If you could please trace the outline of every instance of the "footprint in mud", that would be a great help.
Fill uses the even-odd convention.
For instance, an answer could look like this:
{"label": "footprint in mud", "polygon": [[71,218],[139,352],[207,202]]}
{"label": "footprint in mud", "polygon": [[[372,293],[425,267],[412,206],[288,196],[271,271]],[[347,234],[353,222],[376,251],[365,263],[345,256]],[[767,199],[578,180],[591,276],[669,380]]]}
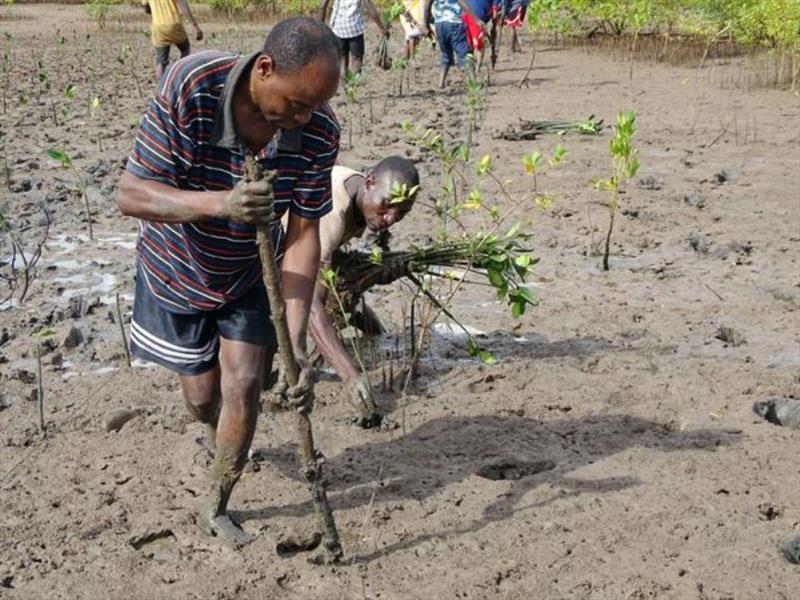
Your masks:
{"label": "footprint in mud", "polygon": [[180,552],[176,545],[176,539],[171,529],[159,529],[161,530],[149,531],[139,536],[130,539],[128,543],[136,550],[140,550],[145,557],[152,559],[158,562],[173,562],[180,559]]}
{"label": "footprint in mud", "polygon": [[533,461],[519,461],[512,459],[502,459],[502,460],[486,464],[480,467],[476,473],[480,477],[495,481],[500,480],[516,480],[554,469],[557,464],[553,461],[549,460]]}

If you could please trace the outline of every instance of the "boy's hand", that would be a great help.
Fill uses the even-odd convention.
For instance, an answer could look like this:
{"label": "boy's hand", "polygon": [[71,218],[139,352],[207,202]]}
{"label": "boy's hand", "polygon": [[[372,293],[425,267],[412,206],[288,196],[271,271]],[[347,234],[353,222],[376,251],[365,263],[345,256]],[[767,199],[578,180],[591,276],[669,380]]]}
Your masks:
{"label": "boy's hand", "polygon": [[359,413],[361,417],[370,417],[377,413],[377,407],[374,401],[372,391],[367,381],[360,377],[354,377],[347,382],[347,386],[350,396],[351,403]]}
{"label": "boy's hand", "polygon": [[199,41],[203,40],[204,34],[201,28],[196,24],[194,26],[196,34],[195,37],[197,41]]}

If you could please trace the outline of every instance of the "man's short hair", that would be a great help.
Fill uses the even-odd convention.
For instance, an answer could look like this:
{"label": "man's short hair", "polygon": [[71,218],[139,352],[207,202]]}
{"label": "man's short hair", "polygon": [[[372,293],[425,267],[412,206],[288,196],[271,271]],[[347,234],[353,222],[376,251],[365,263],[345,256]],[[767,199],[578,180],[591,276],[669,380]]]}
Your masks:
{"label": "man's short hair", "polygon": [[295,17],[280,21],[272,28],[267,37],[262,52],[272,58],[276,71],[283,74],[291,74],[297,72],[320,56],[325,56],[338,66],[338,48],[336,38],[332,31],[323,21],[306,17]]}
{"label": "man's short hair", "polygon": [[401,183],[405,183],[410,186],[414,186],[419,185],[420,179],[418,171],[412,162],[400,156],[393,155],[382,159],[372,170],[373,176],[376,181],[384,179]]}

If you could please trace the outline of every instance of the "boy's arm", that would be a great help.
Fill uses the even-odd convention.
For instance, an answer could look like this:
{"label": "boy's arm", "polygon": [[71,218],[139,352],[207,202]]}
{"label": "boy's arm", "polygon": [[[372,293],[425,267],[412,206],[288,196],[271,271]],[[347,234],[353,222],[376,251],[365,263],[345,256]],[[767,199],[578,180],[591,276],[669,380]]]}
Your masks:
{"label": "boy's arm", "polygon": [[321,4],[319,17],[322,22],[326,21],[326,16],[328,8],[330,4],[330,0],[323,0]]}
{"label": "boy's arm", "polygon": [[[334,369],[343,382],[347,382],[358,376],[358,372],[343,345],[336,329],[332,323],[325,309],[329,293],[326,287],[321,283],[317,282],[315,288],[309,320],[309,332],[317,348],[327,364]],[[324,271],[330,268],[330,264],[323,262],[320,266],[320,271]]]}
{"label": "boy's arm", "polygon": [[424,25],[426,29],[433,23],[432,12],[432,8],[433,0],[425,0],[424,11]]}
{"label": "boy's arm", "polygon": [[389,37],[389,29],[384,24],[379,13],[372,0],[362,0],[362,5],[365,9],[366,12],[376,25],[383,36],[384,37]]}
{"label": "boy's arm", "polygon": [[196,40],[199,41],[203,39],[203,33],[192,13],[191,9],[189,5],[188,0],[177,0],[177,5],[181,14],[190,22],[195,30],[196,34]]}

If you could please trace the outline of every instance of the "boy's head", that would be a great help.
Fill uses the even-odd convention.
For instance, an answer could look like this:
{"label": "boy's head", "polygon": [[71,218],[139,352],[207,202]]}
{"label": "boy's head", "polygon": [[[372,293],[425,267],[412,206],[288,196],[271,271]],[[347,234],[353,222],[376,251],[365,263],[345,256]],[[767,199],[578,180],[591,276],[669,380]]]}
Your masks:
{"label": "boy's head", "polygon": [[366,176],[364,182],[364,194],[359,207],[364,218],[368,229],[373,232],[377,232],[387,229],[404,218],[413,206],[416,196],[416,191],[419,185],[419,175],[415,166],[408,160],[398,156],[389,156],[378,163]]}

